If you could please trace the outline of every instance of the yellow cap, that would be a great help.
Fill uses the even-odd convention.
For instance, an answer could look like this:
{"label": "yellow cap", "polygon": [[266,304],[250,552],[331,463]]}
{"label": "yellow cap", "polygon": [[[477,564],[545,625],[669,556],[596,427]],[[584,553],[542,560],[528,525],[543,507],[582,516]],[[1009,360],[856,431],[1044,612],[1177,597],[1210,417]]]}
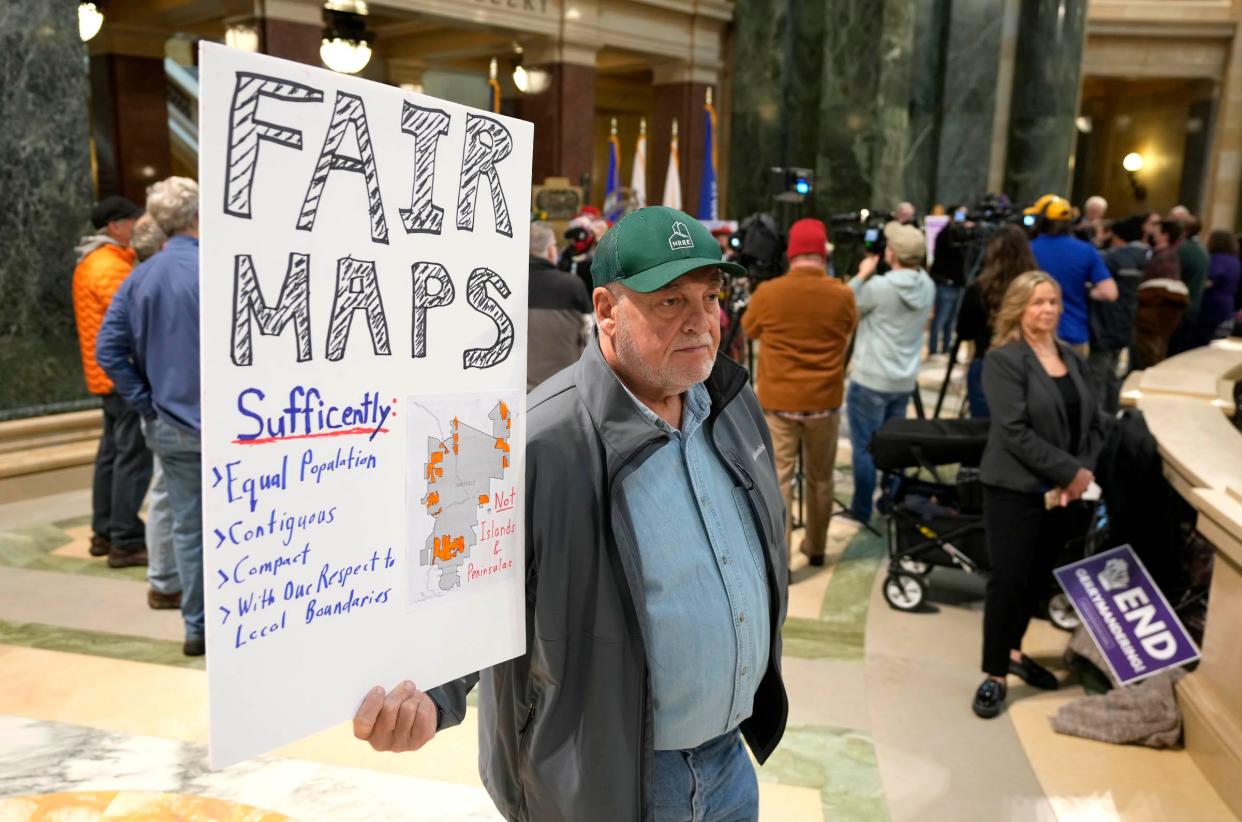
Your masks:
{"label": "yellow cap", "polygon": [[1049,193],[1042,196],[1038,199],[1030,206],[1023,210],[1023,214],[1040,216],[1046,205],[1052,200],[1057,198],[1057,195]]}
{"label": "yellow cap", "polygon": [[1073,215],[1073,209],[1071,204],[1066,200],[1060,197],[1054,197],[1044,206],[1042,214],[1044,218],[1051,221],[1068,221],[1072,219]]}

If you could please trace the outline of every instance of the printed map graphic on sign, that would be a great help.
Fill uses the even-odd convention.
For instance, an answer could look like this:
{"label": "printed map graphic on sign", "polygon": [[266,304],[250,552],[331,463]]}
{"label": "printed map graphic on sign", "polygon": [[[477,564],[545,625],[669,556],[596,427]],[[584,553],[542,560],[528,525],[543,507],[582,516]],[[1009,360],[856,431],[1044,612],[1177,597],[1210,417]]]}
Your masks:
{"label": "printed map graphic on sign", "polygon": [[516,490],[513,483],[510,444],[513,433],[514,412],[504,399],[476,397],[454,400],[450,409],[426,398],[411,398],[411,450],[421,448],[421,454],[413,454],[411,468],[419,471],[421,481],[411,481],[409,504],[420,507],[411,513],[410,552],[410,603],[454,593],[511,569],[514,552]]}

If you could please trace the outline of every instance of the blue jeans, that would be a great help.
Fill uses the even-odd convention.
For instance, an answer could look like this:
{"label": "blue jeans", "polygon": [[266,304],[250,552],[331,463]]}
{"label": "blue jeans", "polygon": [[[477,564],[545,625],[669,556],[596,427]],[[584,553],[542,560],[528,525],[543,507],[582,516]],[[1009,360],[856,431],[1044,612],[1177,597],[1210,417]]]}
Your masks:
{"label": "blue jeans", "polygon": [[929,353],[933,354],[950,352],[954,325],[961,289],[957,286],[937,284],[934,305],[934,313],[930,328]]}
{"label": "blue jeans", "polygon": [[755,773],[738,731],[734,730],[690,750],[656,750],[653,779],[654,819],[658,822],[740,822],[758,819],[758,787]]}
{"label": "blue jeans", "polygon": [[981,419],[989,418],[990,414],[982,383],[982,375],[984,360],[978,357],[970,362],[966,376],[967,396],[970,418]]}
{"label": "blue jeans", "polygon": [[159,418],[145,422],[144,431],[148,444],[160,461],[167,487],[172,517],[172,543],[182,590],[181,609],[185,626],[186,639],[201,639],[205,637],[203,582],[201,481],[201,450],[199,433],[186,430]]}
{"label": "blue jeans", "polygon": [[168,595],[180,593],[181,586],[172,539],[173,523],[172,508],[164,472],[157,456],[153,462],[154,468],[151,487],[147,499],[148,507],[146,529],[146,541],[149,557],[147,578],[152,589],[159,593]]}
{"label": "blue jeans", "polygon": [[911,392],[894,393],[875,391],[851,381],[847,390],[846,404],[852,455],[854,490],[850,510],[854,517],[865,524],[870,522],[876,485],[876,468],[868,449],[871,439],[887,420],[896,417],[904,417],[911,397]]}

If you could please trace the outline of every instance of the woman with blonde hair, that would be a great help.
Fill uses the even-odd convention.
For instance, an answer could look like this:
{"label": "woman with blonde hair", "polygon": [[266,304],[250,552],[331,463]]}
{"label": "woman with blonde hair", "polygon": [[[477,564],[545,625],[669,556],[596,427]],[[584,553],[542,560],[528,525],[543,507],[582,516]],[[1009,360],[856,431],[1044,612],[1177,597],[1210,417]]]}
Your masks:
{"label": "woman with blonde hair", "polygon": [[1052,690],[1059,686],[1053,674],[1021,653],[1021,643],[1030,619],[1047,587],[1057,550],[1069,535],[1065,506],[1082,497],[1094,479],[1092,471],[1105,440],[1105,421],[1098,408],[1083,359],[1055,336],[1062,309],[1060,285],[1049,274],[1031,270],[1015,278],[1005,292],[994,320],[992,346],[984,361],[983,386],[991,416],[988,443],[979,469],[984,491],[984,521],[992,571],[988,581],[984,616],[983,669],[987,676],[976,692],[972,709],[982,718],[996,717],[1005,702],[1007,674],[1013,673],[1035,687]]}

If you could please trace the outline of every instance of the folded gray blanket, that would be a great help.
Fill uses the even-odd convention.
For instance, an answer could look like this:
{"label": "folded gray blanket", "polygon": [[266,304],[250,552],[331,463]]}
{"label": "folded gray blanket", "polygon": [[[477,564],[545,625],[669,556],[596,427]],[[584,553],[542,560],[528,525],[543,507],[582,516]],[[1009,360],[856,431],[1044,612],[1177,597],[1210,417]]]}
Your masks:
{"label": "folded gray blanket", "polygon": [[1115,688],[1104,695],[1088,696],[1062,706],[1050,722],[1055,732],[1118,744],[1137,744],[1155,748],[1173,747],[1179,744],[1182,730],[1181,715],[1176,699],[1174,685],[1186,673],[1180,669],[1166,671],[1138,683],[1119,688],[1108,671],[1108,667],[1084,629],[1078,628],[1072,638],[1067,652],[1088,659],[1107,675]]}

